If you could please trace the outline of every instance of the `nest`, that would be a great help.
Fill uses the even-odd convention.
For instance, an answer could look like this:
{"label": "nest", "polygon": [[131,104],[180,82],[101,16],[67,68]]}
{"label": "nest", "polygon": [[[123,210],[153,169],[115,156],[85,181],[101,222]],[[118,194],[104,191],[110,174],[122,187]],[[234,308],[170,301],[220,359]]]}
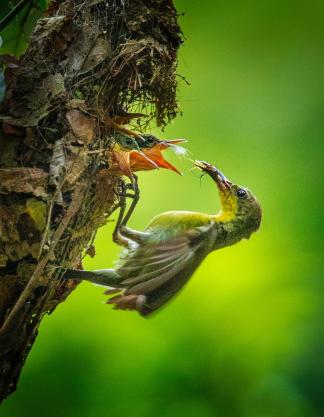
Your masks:
{"label": "nest", "polygon": [[15,67],[6,69],[6,97],[1,105],[0,158],[0,300],[0,345],[0,371],[2,378],[0,385],[0,400],[15,389],[20,370],[35,338],[41,317],[48,311],[52,311],[74,288],[76,284],[59,281],[61,266],[77,266],[80,262],[83,249],[94,254],[92,242],[97,229],[106,222],[116,206],[116,187],[120,178],[110,173],[108,158],[115,132],[113,127],[104,121],[133,112],[144,112],[149,116],[141,126],[155,118],[157,125],[163,128],[179,111],[176,98],[177,80],[176,69],[178,48],[182,41],[176,13],[171,0],[52,0],[46,17],[39,20],[26,52]]}
{"label": "nest", "polygon": [[[89,4],[81,3],[78,9],[83,13],[87,13],[91,25],[81,30],[83,34],[88,32],[89,37],[80,39],[80,46],[92,39],[87,56],[82,65],[70,80],[70,87],[76,97],[86,99],[88,106],[95,106],[98,113],[107,111],[112,115],[120,114],[124,111],[146,113],[149,117],[145,122],[155,119],[157,126],[163,127],[173,119],[179,112],[176,95],[178,81],[176,72],[177,60],[177,51],[182,41],[180,29],[177,22],[177,14],[170,0],[154,1],[131,0],[126,2],[108,1],[96,1]],[[84,17],[80,16],[80,22],[84,22]]]}

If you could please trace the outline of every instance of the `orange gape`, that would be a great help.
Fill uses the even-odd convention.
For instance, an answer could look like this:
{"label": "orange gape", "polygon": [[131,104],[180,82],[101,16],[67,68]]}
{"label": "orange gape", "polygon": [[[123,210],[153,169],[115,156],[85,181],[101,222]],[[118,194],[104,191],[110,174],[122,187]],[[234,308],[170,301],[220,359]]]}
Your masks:
{"label": "orange gape", "polygon": [[110,170],[118,175],[125,175],[132,179],[133,177],[133,172],[151,170],[159,168],[163,168],[168,169],[182,175],[179,170],[165,159],[163,155],[163,151],[170,147],[187,141],[185,139],[165,140],[161,140],[150,134],[142,134],[140,139],[136,140],[135,138],[123,133],[118,133],[115,138],[116,142],[110,154]]}
{"label": "orange gape", "polygon": [[[142,152],[147,158],[155,163],[159,168],[163,168],[171,170],[181,175],[182,175],[180,171],[173,165],[165,159],[162,152],[167,149],[171,146],[176,144],[185,142],[185,139],[176,139],[174,140],[160,140],[151,147],[141,147]],[[138,153],[134,153],[130,155],[130,166],[132,171],[148,170],[153,169],[148,163],[144,156]]]}
{"label": "orange gape", "polygon": [[136,155],[140,156],[149,168],[147,169],[157,169],[158,167],[155,162],[151,160],[143,153],[134,137],[124,134],[119,133],[115,135],[115,143],[113,148],[110,154],[109,169],[118,175],[125,175],[132,179],[133,178],[132,169],[130,163],[131,157]]}
{"label": "orange gape", "polygon": [[119,175],[124,175],[130,178],[133,178],[132,172],[134,171],[131,165],[130,160],[137,155],[143,159],[143,164],[145,163],[147,167],[146,169],[157,169],[157,166],[150,163],[140,154],[136,151],[124,151],[120,149],[116,149],[111,152],[110,165],[109,169],[115,173]]}
{"label": "orange gape", "polygon": [[[129,130],[124,126],[134,119],[148,116],[140,113],[131,113],[123,112],[122,114],[113,116],[106,115],[103,122],[109,127],[115,129],[119,134],[119,139],[111,154],[110,170],[119,174],[132,178],[132,172],[162,168],[168,169],[182,175],[178,169],[164,158],[162,152],[172,146],[186,141],[185,139],[165,140],[161,140],[151,134],[144,134]],[[132,141],[133,143],[129,143],[125,148],[125,141]]]}

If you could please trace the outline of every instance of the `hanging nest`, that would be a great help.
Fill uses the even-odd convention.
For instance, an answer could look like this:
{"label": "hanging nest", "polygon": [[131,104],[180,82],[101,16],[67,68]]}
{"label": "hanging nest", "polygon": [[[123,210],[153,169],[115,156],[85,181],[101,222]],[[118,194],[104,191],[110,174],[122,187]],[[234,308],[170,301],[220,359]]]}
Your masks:
{"label": "hanging nest", "polygon": [[[75,19],[75,25],[81,29],[81,36],[77,35],[76,48],[89,49],[84,61],[76,63],[74,58],[67,63],[69,69],[68,86],[74,96],[85,99],[88,106],[95,108],[100,113],[109,111],[109,115],[117,115],[125,111],[146,113],[150,117],[145,120],[146,125],[154,118],[157,125],[162,128],[174,118],[179,112],[176,95],[178,81],[176,72],[177,62],[177,51],[182,41],[180,29],[177,22],[177,14],[171,1],[129,1],[124,4],[114,1],[94,1],[85,7],[84,3],[79,6],[81,17]],[[87,14],[91,25],[84,25],[84,18],[81,14]]]}

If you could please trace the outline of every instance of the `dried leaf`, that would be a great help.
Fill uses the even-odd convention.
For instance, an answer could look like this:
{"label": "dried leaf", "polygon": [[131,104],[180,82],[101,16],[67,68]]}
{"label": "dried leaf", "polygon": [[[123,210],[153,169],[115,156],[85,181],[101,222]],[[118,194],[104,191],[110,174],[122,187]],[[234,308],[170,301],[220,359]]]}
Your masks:
{"label": "dried leaf", "polygon": [[48,174],[41,169],[37,168],[11,168],[7,169],[0,169],[0,193],[6,194],[11,192],[20,193],[31,193],[36,196],[47,197],[46,186],[48,178]]}
{"label": "dried leaf", "polygon": [[66,178],[65,176],[66,182],[70,185],[72,185],[76,183],[76,182],[80,177],[83,173],[87,166],[87,154],[85,150],[85,149],[78,147],[72,147],[71,145],[70,149],[72,152],[72,154],[69,160],[68,166],[66,172]]}
{"label": "dried leaf", "polygon": [[67,107],[70,109],[78,109],[86,112],[87,111],[87,107],[85,103],[85,100],[77,99],[72,99],[67,103]]}
{"label": "dried leaf", "polygon": [[19,241],[19,234],[16,225],[17,221],[17,217],[23,212],[23,206],[16,206],[16,214],[8,207],[0,206],[0,234],[2,242],[15,241]]}
{"label": "dried leaf", "polygon": [[87,249],[86,254],[88,255],[92,258],[95,257],[96,254],[95,247],[96,246],[92,245]]}
{"label": "dried leaf", "polygon": [[94,137],[95,129],[95,121],[77,109],[74,109],[67,112],[66,117],[76,138],[83,143],[89,144],[93,141]]}

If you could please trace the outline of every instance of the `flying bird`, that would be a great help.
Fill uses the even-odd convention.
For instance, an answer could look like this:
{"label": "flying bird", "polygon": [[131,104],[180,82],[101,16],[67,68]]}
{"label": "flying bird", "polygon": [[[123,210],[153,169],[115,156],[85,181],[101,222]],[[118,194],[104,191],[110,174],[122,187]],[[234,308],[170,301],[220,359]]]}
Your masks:
{"label": "flying bird", "polygon": [[133,230],[121,225],[120,233],[124,240],[125,249],[120,258],[117,267],[113,269],[91,271],[75,270],[66,270],[63,277],[67,279],[87,280],[94,283],[110,287],[105,293],[110,294],[120,292],[108,300],[107,304],[113,304],[116,309],[137,310],[141,315],[146,316],[157,310],[174,297],[190,278],[207,255],[215,250],[232,245],[243,239],[248,239],[253,232],[257,231],[260,225],[262,213],[258,201],[248,189],[234,184],[225,177],[217,168],[206,162],[196,161],[194,165],[210,176],[216,183],[221,204],[221,208],[218,214],[212,215],[198,212],[182,211],[172,211],[160,214],[154,218],[143,232]]}

